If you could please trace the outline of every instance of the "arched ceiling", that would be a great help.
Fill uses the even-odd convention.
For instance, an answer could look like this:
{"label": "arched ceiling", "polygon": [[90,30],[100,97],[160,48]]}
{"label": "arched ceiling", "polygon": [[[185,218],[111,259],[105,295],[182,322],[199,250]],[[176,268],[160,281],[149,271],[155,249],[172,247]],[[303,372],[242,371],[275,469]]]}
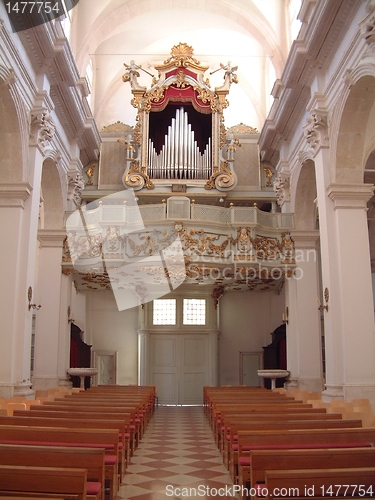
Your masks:
{"label": "arched ceiling", "polygon": [[[136,112],[130,103],[131,97],[130,86],[122,82],[121,77],[124,72],[124,63],[129,64],[132,59],[148,72],[158,76],[152,65],[168,59],[172,47],[182,41],[193,47],[195,57],[210,67],[206,75],[210,80],[212,88],[223,83],[223,71],[209,75],[230,60],[233,66],[238,66],[239,83],[232,86],[229,96],[230,106],[225,112],[225,120],[228,127],[242,122],[260,130],[272,103],[270,92],[276,78],[280,77],[295,31],[296,24],[291,21],[296,19],[301,0],[158,0],[81,0],[71,12],[70,40],[80,73],[91,79],[89,67],[91,63],[92,72],[90,104],[99,129],[117,121],[134,125]],[[144,72],[140,80],[140,84],[150,87],[152,78]]]}

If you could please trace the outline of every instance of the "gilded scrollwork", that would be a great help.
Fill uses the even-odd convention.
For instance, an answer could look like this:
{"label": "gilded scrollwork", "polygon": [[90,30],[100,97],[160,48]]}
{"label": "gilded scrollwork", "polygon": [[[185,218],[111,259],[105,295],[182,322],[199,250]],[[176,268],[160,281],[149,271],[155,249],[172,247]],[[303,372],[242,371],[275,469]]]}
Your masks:
{"label": "gilded scrollwork", "polygon": [[251,238],[251,241],[254,248],[256,257],[261,260],[277,260],[280,256],[280,243],[277,238],[260,235],[256,235],[255,238]]}
{"label": "gilded scrollwork", "polygon": [[197,92],[197,99],[201,100],[203,104],[205,104],[209,103],[212,112],[218,111],[217,97],[215,93],[209,89],[196,86],[192,88]]}
{"label": "gilded scrollwork", "polygon": [[142,189],[144,186],[148,189],[154,189],[155,186],[149,177],[146,172],[142,171],[140,167],[139,161],[132,159],[130,162],[130,166],[123,176],[123,184],[128,187],[130,187],[136,190]]}
{"label": "gilded scrollwork", "polygon": [[221,162],[221,166],[220,170],[212,174],[210,178],[206,183],[204,187],[207,190],[215,189],[222,190],[228,189],[234,186],[236,181],[235,175],[230,169],[228,161],[226,160]]}

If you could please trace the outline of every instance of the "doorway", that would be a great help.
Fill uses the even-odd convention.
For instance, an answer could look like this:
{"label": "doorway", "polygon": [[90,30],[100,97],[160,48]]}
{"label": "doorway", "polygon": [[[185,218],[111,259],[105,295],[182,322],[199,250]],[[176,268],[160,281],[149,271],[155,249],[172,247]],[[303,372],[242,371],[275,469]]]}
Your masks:
{"label": "doorway", "polygon": [[117,382],[117,351],[94,351],[94,356],[93,363],[94,367],[98,369],[98,373],[93,381],[95,385],[115,385]]}
{"label": "doorway", "polygon": [[262,369],[262,352],[240,352],[240,384],[247,386],[257,387],[261,385],[257,370]]}
{"label": "doorway", "polygon": [[209,384],[210,373],[209,336],[205,334],[188,334],[184,335],[162,334],[152,334],[150,340],[150,383],[156,386],[159,404],[174,405],[198,405],[203,403],[203,387]]}

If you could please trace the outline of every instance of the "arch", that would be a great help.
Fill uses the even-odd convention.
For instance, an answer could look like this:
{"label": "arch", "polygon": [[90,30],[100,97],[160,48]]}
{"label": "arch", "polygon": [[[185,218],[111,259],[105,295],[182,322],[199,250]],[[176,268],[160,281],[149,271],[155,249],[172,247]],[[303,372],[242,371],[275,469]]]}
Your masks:
{"label": "arch", "polygon": [[61,182],[57,166],[55,162],[52,159],[48,158],[43,162],[42,172],[41,189],[42,207],[43,217],[41,220],[42,229],[55,229],[59,230],[63,229],[65,207],[63,201]]}
{"label": "arch", "polygon": [[339,110],[332,122],[332,129],[330,135],[333,139],[331,146],[335,157],[332,163],[334,170],[332,177],[336,183],[362,183],[365,164],[369,151],[369,144],[373,144],[375,139],[375,75],[365,75],[361,72],[357,81],[351,85],[347,94],[342,96],[341,114]]}

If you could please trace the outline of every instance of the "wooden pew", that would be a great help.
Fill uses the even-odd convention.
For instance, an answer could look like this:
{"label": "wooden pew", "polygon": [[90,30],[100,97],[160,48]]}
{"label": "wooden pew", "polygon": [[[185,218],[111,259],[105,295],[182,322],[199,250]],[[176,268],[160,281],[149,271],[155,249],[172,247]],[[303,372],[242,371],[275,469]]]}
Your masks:
{"label": "wooden pew", "polygon": [[87,473],[86,469],[70,468],[36,467],[30,466],[0,465],[0,495],[11,494],[12,496],[33,497],[37,496],[40,497],[51,498],[56,497],[75,498],[78,500],[86,500],[86,495]]}
{"label": "wooden pew", "polygon": [[0,465],[13,465],[26,467],[30,466],[39,467],[72,468],[86,469],[88,481],[87,486],[87,497],[92,500],[100,499],[105,500],[105,474],[104,449],[100,448],[75,448],[69,447],[39,446],[5,445],[0,443]]}
{"label": "wooden pew", "polygon": [[[112,412],[116,411],[130,414],[131,425],[134,425],[134,450],[138,445],[142,434],[141,429],[143,425],[143,420],[137,415],[138,407],[133,404],[126,404],[117,402],[113,402],[109,400],[105,401],[94,401],[86,400],[88,401],[77,400],[72,402],[68,400],[54,400],[40,406],[44,410],[48,410],[52,411],[56,410],[63,411],[82,411],[86,412],[91,411],[102,411],[106,410]],[[30,411],[41,409],[37,406],[31,406]]]}
{"label": "wooden pew", "polygon": [[233,479],[237,478],[238,456],[238,436],[239,432],[269,430],[277,430],[281,432],[292,429],[335,429],[340,428],[344,429],[351,428],[358,428],[362,427],[362,420],[344,420],[338,419],[328,420],[324,419],[320,420],[304,420],[294,419],[279,421],[274,414],[275,421],[259,421],[245,422],[232,424],[229,437],[225,442],[226,446],[224,450],[224,462],[227,468],[229,464],[229,470]]}
{"label": "wooden pew", "polygon": [[375,494],[375,467],[352,468],[327,469],[320,469],[276,470],[270,470],[265,472],[265,488],[268,492],[267,498],[272,499],[276,497],[312,497],[316,496],[325,497],[346,498],[356,496],[363,497],[366,491],[372,498]]}
{"label": "wooden pew", "polygon": [[62,427],[34,427],[14,425],[0,425],[0,443],[5,444],[37,445],[46,446],[50,445],[59,446],[102,448],[105,450],[105,462],[106,478],[110,484],[110,499],[114,500],[118,490],[118,458],[119,438],[117,430],[103,429],[84,429],[82,428],[70,429]]}
{"label": "wooden pew", "polygon": [[[125,408],[108,405],[104,406],[80,403],[82,404],[73,406],[62,404],[54,404],[52,405],[48,404],[30,407],[30,412],[37,412],[38,416],[43,412],[56,412],[68,416],[75,414],[84,414],[91,418],[115,418],[114,415],[119,418],[124,418],[126,423],[129,424],[127,431],[130,435],[130,441],[129,445],[130,449],[130,456],[133,454],[139,442],[139,426],[136,422],[134,411],[130,408]],[[20,411],[16,411],[14,415],[20,415]]]}
{"label": "wooden pew", "polygon": [[49,418],[33,416],[32,412],[19,410],[23,416],[13,415],[13,417],[6,417],[0,416],[0,425],[13,425],[45,427],[57,427],[93,429],[116,429],[119,433],[120,438],[118,463],[119,467],[119,475],[121,479],[125,473],[126,466],[125,451],[127,444],[125,440],[125,424],[123,420],[101,419],[92,419],[86,416],[80,420],[73,415],[67,415],[62,418],[53,417],[53,412],[48,414]]}
{"label": "wooden pew", "polygon": [[242,491],[251,486],[255,487],[257,483],[261,483],[265,481],[265,470],[304,469],[314,469],[321,468],[328,469],[345,468],[349,466],[353,468],[364,467],[375,467],[375,448],[371,447],[367,448],[339,448],[317,449],[262,450],[254,450],[250,452],[250,465],[245,473],[241,464],[239,464],[239,479],[238,483]]}
{"label": "wooden pew", "polygon": [[87,421],[88,420],[103,420],[107,421],[114,420],[121,420],[121,422],[125,422],[125,460],[126,464],[130,464],[132,449],[134,452],[134,435],[135,429],[130,423],[130,414],[121,411],[101,410],[98,407],[97,411],[81,411],[76,409],[69,411],[66,409],[61,411],[55,409],[52,411],[41,406],[40,409],[35,408],[30,412],[19,410],[14,412],[14,416],[22,417],[27,416],[37,417],[47,419],[67,419],[71,418],[75,420]]}
{"label": "wooden pew", "polygon": [[[228,413],[223,413],[221,419],[221,426],[217,429],[218,437],[217,439],[220,451],[224,453],[224,447],[227,437],[230,433],[230,428],[231,424],[236,425],[248,422],[260,421],[265,422],[275,420],[275,412],[265,413],[254,413],[250,414],[247,412],[242,412],[233,414],[230,412]],[[289,413],[284,412],[277,414],[277,421],[296,420],[341,420],[343,416],[339,413],[326,413],[318,412],[320,413],[293,412]]]}
{"label": "wooden pew", "polygon": [[375,442],[375,428],[362,428],[326,429],[292,429],[286,430],[281,433],[277,430],[261,431],[238,431],[238,462],[243,466],[250,465],[250,452],[258,450],[267,450],[271,449],[282,450],[294,449],[333,448],[347,448],[373,446]]}

